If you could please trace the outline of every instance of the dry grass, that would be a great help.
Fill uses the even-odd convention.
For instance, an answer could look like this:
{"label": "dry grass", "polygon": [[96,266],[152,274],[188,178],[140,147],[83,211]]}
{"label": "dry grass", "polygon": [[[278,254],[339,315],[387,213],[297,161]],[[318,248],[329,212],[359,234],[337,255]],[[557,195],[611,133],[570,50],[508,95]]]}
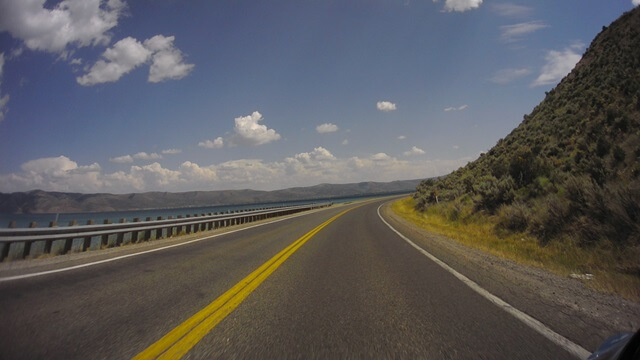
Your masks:
{"label": "dry grass", "polygon": [[546,246],[541,246],[536,238],[526,233],[508,233],[496,231],[497,217],[477,214],[472,215],[470,209],[446,203],[430,207],[424,212],[417,212],[413,198],[409,197],[397,201],[392,204],[392,210],[405,219],[428,231],[446,236],[474,248],[521,263],[546,269],[564,276],[574,273],[579,274],[589,273],[594,275],[594,280],[582,280],[588,285],[600,291],[617,294],[634,301],[640,301],[640,275],[632,269],[638,269],[638,262],[640,258],[640,249],[627,249],[623,252],[608,244],[590,248],[579,247],[569,239],[553,242]]}

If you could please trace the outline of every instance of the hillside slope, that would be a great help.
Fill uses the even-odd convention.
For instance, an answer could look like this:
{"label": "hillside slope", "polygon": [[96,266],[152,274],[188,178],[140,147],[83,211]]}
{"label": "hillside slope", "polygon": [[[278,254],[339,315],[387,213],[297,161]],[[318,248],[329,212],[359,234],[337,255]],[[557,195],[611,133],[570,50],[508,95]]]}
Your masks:
{"label": "hillside slope", "polygon": [[[626,13],[596,36],[578,64],[513,131],[477,160],[439,180],[425,180],[418,187],[414,196],[417,208],[423,210],[436,204],[445,202],[452,218],[487,216],[495,220],[497,231],[530,233],[543,245],[556,241],[574,242],[579,246],[614,247],[640,253],[640,87],[640,7]],[[640,265],[637,260],[634,269],[627,269],[636,276],[640,275]]]}

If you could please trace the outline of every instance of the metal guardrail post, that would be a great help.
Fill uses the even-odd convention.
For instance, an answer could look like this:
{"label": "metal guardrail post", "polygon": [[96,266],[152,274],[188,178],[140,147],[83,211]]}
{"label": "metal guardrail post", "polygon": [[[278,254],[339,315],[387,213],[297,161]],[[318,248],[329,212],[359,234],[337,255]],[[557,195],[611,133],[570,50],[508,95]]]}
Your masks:
{"label": "metal guardrail post", "polygon": [[[85,236],[82,246],[82,250],[83,252],[88,250],[91,246],[92,237],[91,236],[87,236],[86,238]],[[87,223],[87,225],[93,225],[95,224],[94,220],[88,220]]]}
{"label": "metal guardrail post", "polygon": [[[119,232],[116,237],[116,241],[115,246],[121,246],[124,240],[124,234],[123,232]],[[126,223],[126,219],[125,218],[121,218],[119,222],[119,223],[123,224]]]}
{"label": "metal guardrail post", "polygon": [[[108,245],[109,235],[107,234],[103,234],[101,238],[101,247],[107,247]],[[103,224],[111,224],[111,221],[107,219],[106,218],[103,222]]]}
{"label": "metal guardrail post", "polygon": [[[144,235],[143,241],[148,242],[146,241],[150,241],[151,237],[151,230],[149,229],[150,230],[145,230]],[[147,217],[145,221],[148,222],[152,221],[151,220],[151,217]]]}

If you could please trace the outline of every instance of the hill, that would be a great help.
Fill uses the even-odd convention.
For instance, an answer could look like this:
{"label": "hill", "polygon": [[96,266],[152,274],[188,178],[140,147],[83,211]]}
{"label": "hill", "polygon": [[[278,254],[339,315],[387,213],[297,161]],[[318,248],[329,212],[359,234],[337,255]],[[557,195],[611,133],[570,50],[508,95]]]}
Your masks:
{"label": "hill", "polygon": [[172,208],[196,206],[208,206],[232,204],[244,204],[301,200],[393,193],[409,192],[416,188],[420,180],[406,180],[385,183],[375,182],[365,182],[349,184],[324,184],[308,187],[301,187],[272,191],[240,190],[208,191],[197,191],[177,193],[163,192],[154,192],[123,194],[92,194],[49,192],[37,190],[7,194],[0,193],[0,213],[46,213],[112,211],[137,210],[159,208]]}
{"label": "hill", "polygon": [[[556,242],[572,242],[581,247],[621,248],[621,255],[634,256],[640,253],[640,7],[623,15],[597,35],[575,67],[513,131],[477,160],[441,179],[421,181],[414,196],[418,211],[440,205],[451,219],[469,219],[481,216],[495,220],[497,232],[531,234],[544,246]],[[623,270],[639,276],[640,267],[636,258],[633,268]]]}

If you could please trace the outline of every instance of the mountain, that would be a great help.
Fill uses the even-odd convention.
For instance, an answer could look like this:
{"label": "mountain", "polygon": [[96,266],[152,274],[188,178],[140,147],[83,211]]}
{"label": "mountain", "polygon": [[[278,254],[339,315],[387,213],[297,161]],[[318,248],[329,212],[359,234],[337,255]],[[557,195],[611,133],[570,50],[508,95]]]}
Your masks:
{"label": "mountain", "polygon": [[420,180],[406,180],[383,183],[379,182],[365,182],[350,184],[324,184],[308,187],[301,187],[272,191],[240,190],[208,191],[195,191],[178,193],[162,192],[154,192],[123,194],[91,194],[52,192],[38,190],[6,194],[0,193],[0,213],[45,213],[113,211],[136,210],[158,208],[172,208],[198,206],[208,206],[232,204],[244,204],[342,197],[392,193],[411,192],[419,185]]}
{"label": "mountain", "polygon": [[414,196],[419,210],[444,202],[453,203],[459,209],[466,209],[468,216],[498,216],[498,229],[514,232],[528,232],[536,236],[543,245],[556,241],[575,241],[581,246],[601,245],[638,248],[640,241],[640,6],[623,15],[597,35],[573,70],[559,83],[529,115],[525,115],[521,124],[479,159],[441,179],[422,181]]}

